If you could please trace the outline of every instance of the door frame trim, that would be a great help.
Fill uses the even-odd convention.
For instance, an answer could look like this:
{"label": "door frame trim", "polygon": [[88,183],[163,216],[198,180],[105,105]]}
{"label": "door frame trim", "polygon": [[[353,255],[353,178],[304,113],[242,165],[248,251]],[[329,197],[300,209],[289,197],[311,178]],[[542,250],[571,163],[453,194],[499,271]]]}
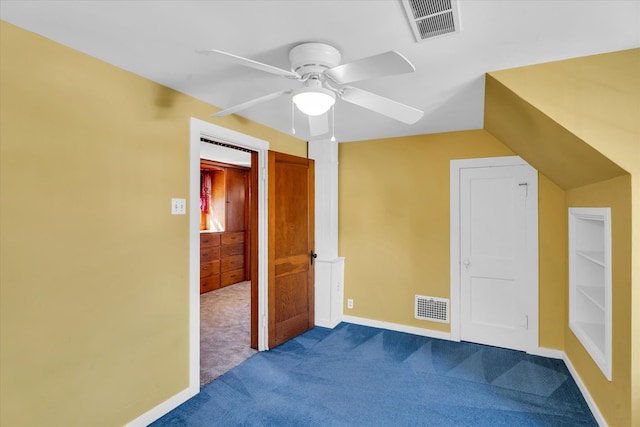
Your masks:
{"label": "door frame trim", "polygon": [[267,205],[268,201],[267,180],[267,155],[270,142],[219,126],[191,117],[190,122],[189,165],[189,387],[192,397],[200,391],[200,298],[199,267],[199,200],[200,138],[204,137],[236,146],[249,149],[258,153],[258,187],[258,279],[258,351],[267,350],[267,332],[265,323],[267,306],[268,253],[267,236]]}
{"label": "door frame trim", "polygon": [[529,316],[529,328],[531,332],[526,347],[527,353],[537,353],[539,349],[539,284],[538,219],[538,188],[537,171],[519,156],[496,157],[450,160],[450,166],[450,299],[451,303],[450,310],[450,317],[451,341],[461,341],[461,335],[460,290],[461,292],[460,276],[460,169],[526,165],[530,167],[536,172],[534,185],[530,185],[530,190],[535,186],[536,197],[531,197],[530,201],[535,217],[527,219],[526,224],[527,228],[526,233],[527,245],[526,249],[529,253],[525,274],[530,280],[529,286],[534,288],[536,292],[531,291],[531,298],[537,310]]}

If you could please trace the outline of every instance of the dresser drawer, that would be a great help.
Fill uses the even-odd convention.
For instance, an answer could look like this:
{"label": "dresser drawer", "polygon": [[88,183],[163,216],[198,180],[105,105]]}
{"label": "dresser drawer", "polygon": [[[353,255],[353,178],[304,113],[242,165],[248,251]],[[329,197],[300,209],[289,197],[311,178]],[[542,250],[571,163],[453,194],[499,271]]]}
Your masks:
{"label": "dresser drawer", "polygon": [[222,246],[223,245],[229,245],[233,244],[244,243],[244,232],[229,232],[227,233],[223,233],[221,237]]}
{"label": "dresser drawer", "polygon": [[206,263],[211,261],[218,260],[220,257],[220,247],[201,247],[200,252],[200,263]]}
{"label": "dresser drawer", "polygon": [[220,270],[220,262],[221,261],[217,260],[216,261],[212,261],[207,263],[202,263],[200,266],[200,277],[201,279],[215,274],[219,274]]}
{"label": "dresser drawer", "polygon": [[233,270],[242,269],[244,266],[244,255],[236,255],[221,259],[221,272],[225,272]]}
{"label": "dresser drawer", "polygon": [[201,248],[204,247],[220,246],[220,235],[219,233],[215,233],[203,232],[204,233],[200,233],[200,244]]}
{"label": "dresser drawer", "polygon": [[207,292],[220,288],[220,279],[221,279],[219,274],[214,274],[214,275],[200,279],[200,294]]}
{"label": "dresser drawer", "polygon": [[243,281],[244,281],[244,272],[243,268],[238,270],[228,271],[221,274],[221,285],[222,287],[237,283]]}
{"label": "dresser drawer", "polygon": [[221,248],[221,257],[224,258],[236,255],[243,255],[244,253],[244,244],[234,244],[232,245],[223,245]]}

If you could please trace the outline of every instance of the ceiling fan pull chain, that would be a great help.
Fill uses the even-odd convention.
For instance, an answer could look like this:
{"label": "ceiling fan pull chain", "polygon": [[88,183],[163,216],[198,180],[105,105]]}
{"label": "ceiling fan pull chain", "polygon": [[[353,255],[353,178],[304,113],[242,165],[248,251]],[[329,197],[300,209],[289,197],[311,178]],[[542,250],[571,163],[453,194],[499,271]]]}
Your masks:
{"label": "ceiling fan pull chain", "polygon": [[332,107],[332,135],[330,140],[331,142],[335,142],[336,141],[335,136],[335,103]]}
{"label": "ceiling fan pull chain", "polygon": [[294,135],[296,134],[295,127],[295,107],[293,101],[291,103],[291,111],[292,129],[292,134]]}

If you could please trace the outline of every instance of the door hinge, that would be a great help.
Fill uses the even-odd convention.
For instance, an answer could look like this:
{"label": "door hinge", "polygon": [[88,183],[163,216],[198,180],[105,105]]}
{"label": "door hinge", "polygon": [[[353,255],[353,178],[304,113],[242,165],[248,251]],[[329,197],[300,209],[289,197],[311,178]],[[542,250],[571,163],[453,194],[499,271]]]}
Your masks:
{"label": "door hinge", "polygon": [[521,320],[520,327],[521,327],[526,330],[528,329],[528,315],[524,315]]}
{"label": "door hinge", "polygon": [[524,193],[525,199],[528,195],[528,183],[520,183],[518,184],[520,187],[524,187]]}

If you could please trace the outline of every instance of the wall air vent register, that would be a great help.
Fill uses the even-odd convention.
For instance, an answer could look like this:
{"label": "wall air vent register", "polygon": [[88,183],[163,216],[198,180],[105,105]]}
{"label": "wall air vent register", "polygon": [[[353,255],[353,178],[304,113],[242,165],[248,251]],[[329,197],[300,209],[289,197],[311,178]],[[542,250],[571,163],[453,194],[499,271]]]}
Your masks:
{"label": "wall air vent register", "polygon": [[415,319],[434,321],[444,323],[449,323],[449,301],[448,299],[425,296],[415,295]]}

